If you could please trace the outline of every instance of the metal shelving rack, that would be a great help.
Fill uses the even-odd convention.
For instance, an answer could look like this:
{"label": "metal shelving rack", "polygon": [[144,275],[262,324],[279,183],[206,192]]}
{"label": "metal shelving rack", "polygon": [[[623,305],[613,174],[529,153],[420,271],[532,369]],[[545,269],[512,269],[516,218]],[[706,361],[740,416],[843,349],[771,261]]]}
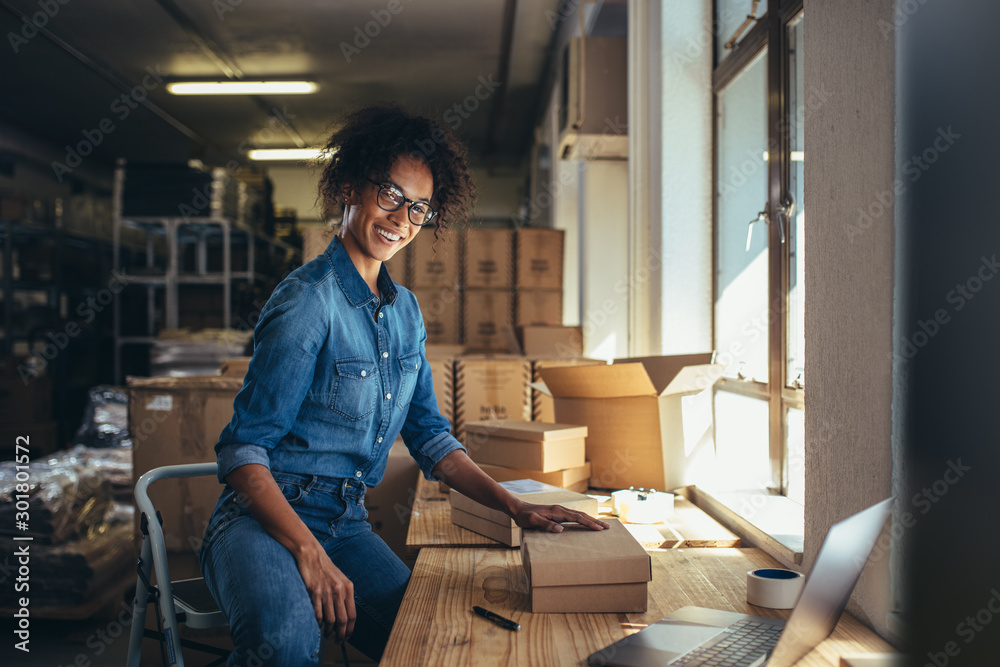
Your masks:
{"label": "metal shelving rack", "polygon": [[[121,160],[116,168],[112,198],[112,239],[114,268],[121,269],[122,230],[126,228],[139,230],[145,233],[145,266],[142,274],[128,275],[128,283],[146,287],[146,335],[122,335],[121,299],[115,299],[113,307],[114,349],[114,377],[116,382],[122,383],[122,348],[127,345],[145,344],[150,346],[157,338],[157,290],[164,290],[162,325],[165,329],[178,329],[181,304],[180,285],[220,285],[223,291],[223,328],[233,328],[232,287],[235,281],[244,281],[249,285],[269,277],[256,272],[257,243],[262,242],[270,252],[280,250],[290,257],[301,250],[252,230],[241,220],[245,206],[238,206],[238,218],[221,215],[221,206],[214,198],[208,215],[203,217],[185,216],[133,216],[123,214],[123,196],[125,185],[125,163]],[[222,271],[209,271],[209,244],[213,242],[221,242]],[[182,247],[195,246],[194,270],[183,271],[181,265]],[[232,271],[233,247],[245,248],[245,267],[238,271]],[[157,238],[166,239],[165,266],[157,269]]]}

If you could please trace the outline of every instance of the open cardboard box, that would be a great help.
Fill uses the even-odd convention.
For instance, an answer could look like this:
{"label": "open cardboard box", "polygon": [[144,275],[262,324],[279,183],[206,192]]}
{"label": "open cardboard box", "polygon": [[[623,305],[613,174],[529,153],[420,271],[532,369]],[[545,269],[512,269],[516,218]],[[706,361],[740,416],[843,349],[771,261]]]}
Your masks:
{"label": "open cardboard box", "polygon": [[700,448],[710,446],[712,434],[711,402],[706,394],[721,375],[723,366],[711,364],[711,353],[622,359],[608,365],[542,368],[538,371],[542,382],[531,385],[554,398],[556,422],[587,425],[586,457],[592,464],[591,487],[617,489],[631,486],[667,490],[687,485],[686,470]]}

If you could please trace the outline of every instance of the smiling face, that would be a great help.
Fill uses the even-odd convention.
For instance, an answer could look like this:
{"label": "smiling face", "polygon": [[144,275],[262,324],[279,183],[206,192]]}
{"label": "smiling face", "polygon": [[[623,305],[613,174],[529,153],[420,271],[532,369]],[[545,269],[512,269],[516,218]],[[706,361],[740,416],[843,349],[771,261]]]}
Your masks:
{"label": "smiling face", "polygon": [[[381,263],[388,260],[409,243],[421,228],[409,222],[409,201],[397,210],[391,212],[383,210],[377,203],[379,185],[366,181],[345,192],[343,223],[338,234],[349,255],[362,276],[376,294],[375,282]],[[433,193],[433,177],[427,165],[418,159],[403,155],[396,159],[387,175],[375,174],[371,176],[372,180],[392,184],[409,199],[429,203]]]}

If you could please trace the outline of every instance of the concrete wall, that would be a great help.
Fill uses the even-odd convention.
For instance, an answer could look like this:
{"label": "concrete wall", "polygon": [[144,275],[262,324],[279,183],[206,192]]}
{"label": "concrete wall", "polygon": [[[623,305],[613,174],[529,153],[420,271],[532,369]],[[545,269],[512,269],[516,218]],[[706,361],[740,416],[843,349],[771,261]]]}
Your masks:
{"label": "concrete wall", "polygon": [[[894,38],[879,27],[893,22],[893,0],[844,0],[836,3],[813,1],[805,4],[805,78],[807,93],[814,85],[826,94],[826,101],[809,110],[805,126],[805,208],[809,228],[805,236],[805,289],[808,296],[805,318],[805,350],[807,377],[805,500],[805,567],[810,568],[829,525],[892,494],[892,336],[894,253],[893,197],[894,167],[895,67]],[[889,554],[881,550],[865,570],[849,608],[881,634],[888,633],[886,613],[892,608],[889,587]]]}

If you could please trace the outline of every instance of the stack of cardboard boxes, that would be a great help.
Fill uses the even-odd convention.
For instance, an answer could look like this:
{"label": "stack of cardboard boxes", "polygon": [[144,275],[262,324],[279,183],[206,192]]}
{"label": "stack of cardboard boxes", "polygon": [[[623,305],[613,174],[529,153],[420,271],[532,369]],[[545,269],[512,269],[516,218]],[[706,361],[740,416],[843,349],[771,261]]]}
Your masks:
{"label": "stack of cardboard boxes", "polygon": [[586,490],[590,475],[590,466],[586,461],[587,426],[508,420],[504,421],[481,421],[465,423],[464,444],[473,460],[493,479],[499,481],[530,479],[557,487],[582,492]]}

